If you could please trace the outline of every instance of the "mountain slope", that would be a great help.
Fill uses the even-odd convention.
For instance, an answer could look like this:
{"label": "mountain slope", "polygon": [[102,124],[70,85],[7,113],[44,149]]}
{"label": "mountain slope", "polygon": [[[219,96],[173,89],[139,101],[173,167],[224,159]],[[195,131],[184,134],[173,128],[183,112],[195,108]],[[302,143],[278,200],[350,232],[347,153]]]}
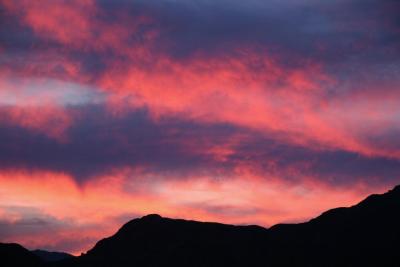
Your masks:
{"label": "mountain slope", "polygon": [[45,262],[53,262],[71,258],[73,258],[73,256],[67,253],[61,252],[57,252],[41,250],[37,249],[37,250],[30,251],[37,256],[42,260]]}
{"label": "mountain slope", "polygon": [[286,255],[276,262],[283,262],[287,265],[300,263],[304,266],[400,266],[399,250],[400,246],[400,185],[385,194],[370,196],[358,204],[349,208],[339,208],[327,211],[320,216],[306,223],[294,225],[277,225],[270,228],[269,233],[274,255]]}
{"label": "mountain slope", "polygon": [[40,259],[35,255],[28,250],[17,244],[10,244],[0,243],[0,266],[5,267],[39,267],[42,263]]}
{"label": "mountain slope", "polygon": [[204,223],[192,221],[167,219],[156,215],[149,215],[139,219],[133,220],[124,225],[114,236],[104,239],[97,243],[95,247],[76,261],[85,266],[227,266],[234,266],[237,262],[253,264],[252,261],[262,255],[263,251],[259,249],[264,241],[267,230],[256,226],[236,226],[213,223]]}
{"label": "mountain slope", "polygon": [[251,226],[243,227],[211,223],[204,223],[163,218],[157,215],[152,215],[131,221],[122,227],[114,236],[102,240],[91,250],[76,261],[85,266],[147,266],[317,266],[400,266],[400,261],[397,255],[400,248],[400,187],[397,187],[383,195],[373,195],[353,207],[333,209],[306,223],[287,225],[277,225],[269,229]]}
{"label": "mountain slope", "polygon": [[294,224],[280,224],[267,229],[256,226],[238,226],[163,218],[158,215],[150,215],[128,222],[114,235],[98,242],[95,247],[82,256],[48,264],[47,266],[61,267],[134,266],[142,267],[147,266],[250,266],[293,267],[344,267],[348,266],[361,267],[400,267],[400,185],[392,190],[382,195],[373,195],[356,205],[348,208],[339,208],[328,211],[306,223]]}

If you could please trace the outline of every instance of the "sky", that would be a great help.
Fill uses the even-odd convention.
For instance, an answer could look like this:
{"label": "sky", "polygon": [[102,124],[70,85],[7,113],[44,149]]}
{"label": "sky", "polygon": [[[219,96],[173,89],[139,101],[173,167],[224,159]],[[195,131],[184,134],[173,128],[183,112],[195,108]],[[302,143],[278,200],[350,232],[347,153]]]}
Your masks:
{"label": "sky", "polygon": [[100,239],[113,234],[124,222],[153,212],[168,217],[238,224],[257,224],[267,227],[277,223],[306,221],[330,208],[353,205],[371,193],[383,193],[400,182],[400,2],[396,0],[269,0],[114,0],[0,0],[0,242],[17,242],[29,248],[66,251],[77,255],[89,249]]}

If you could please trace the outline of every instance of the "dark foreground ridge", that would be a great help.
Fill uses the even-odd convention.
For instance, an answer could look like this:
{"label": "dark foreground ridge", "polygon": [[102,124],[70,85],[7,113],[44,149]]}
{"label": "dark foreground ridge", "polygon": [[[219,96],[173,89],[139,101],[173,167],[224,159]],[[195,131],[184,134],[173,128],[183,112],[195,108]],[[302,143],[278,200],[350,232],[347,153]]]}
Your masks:
{"label": "dark foreground ridge", "polygon": [[[280,224],[267,229],[257,226],[238,226],[164,218],[158,215],[150,215],[128,222],[114,235],[98,242],[91,250],[79,257],[69,258],[54,262],[43,262],[32,253],[17,245],[0,244],[0,266],[10,267],[17,266],[48,266],[59,267],[108,266],[112,267],[129,266],[229,266],[324,267],[361,266],[400,267],[400,185],[392,190],[382,195],[372,195],[355,206],[330,210],[306,223],[296,224]],[[11,254],[9,246],[14,246]]]}
{"label": "dark foreground ridge", "polygon": [[53,262],[71,258],[75,257],[67,253],[61,252],[53,252],[42,250],[37,249],[37,250],[30,251],[37,256],[43,261],[48,262]]}
{"label": "dark foreground ridge", "polygon": [[6,266],[4,267],[13,266],[28,266],[37,267],[42,266],[42,262],[40,258],[28,250],[18,244],[6,244],[0,243],[0,266]]}

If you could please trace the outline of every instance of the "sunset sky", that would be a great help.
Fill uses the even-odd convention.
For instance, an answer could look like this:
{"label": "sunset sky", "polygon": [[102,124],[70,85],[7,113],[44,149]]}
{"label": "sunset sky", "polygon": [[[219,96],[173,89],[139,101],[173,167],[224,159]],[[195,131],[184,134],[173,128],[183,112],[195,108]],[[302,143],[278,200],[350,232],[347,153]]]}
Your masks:
{"label": "sunset sky", "polygon": [[400,4],[397,0],[44,0],[0,0],[0,242],[17,242],[27,247],[63,251],[78,254],[91,248],[99,239],[111,235],[126,221],[150,213],[158,213],[162,216],[237,224],[258,224],[267,227],[277,223],[305,221],[329,208],[352,205],[372,193],[383,193],[400,182]]}

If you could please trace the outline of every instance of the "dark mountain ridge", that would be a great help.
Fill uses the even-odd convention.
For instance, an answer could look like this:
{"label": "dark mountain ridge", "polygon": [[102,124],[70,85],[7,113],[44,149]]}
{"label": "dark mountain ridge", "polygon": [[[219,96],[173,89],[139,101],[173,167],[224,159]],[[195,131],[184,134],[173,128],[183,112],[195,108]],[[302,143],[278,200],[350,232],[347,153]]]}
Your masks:
{"label": "dark mountain ridge", "polygon": [[[48,263],[43,266],[94,266],[214,266],[305,266],[309,267],[340,266],[363,266],[400,267],[400,185],[384,194],[370,196],[358,204],[348,208],[338,208],[330,210],[307,222],[298,224],[278,224],[268,229],[257,226],[236,226],[223,224],[164,218],[158,215],[149,215],[128,222],[113,236],[100,240],[91,250],[79,257]],[[4,257],[0,249],[0,260]]]}
{"label": "dark mountain ridge", "polygon": [[37,249],[35,250],[30,251],[37,256],[43,261],[47,262],[51,262],[58,261],[70,258],[71,258],[75,257],[67,253],[61,252],[49,251]]}
{"label": "dark mountain ridge", "polygon": [[42,262],[40,258],[25,248],[18,244],[10,243],[5,244],[0,242],[0,266],[9,267],[22,267],[26,266],[33,267],[38,267],[42,266]]}

